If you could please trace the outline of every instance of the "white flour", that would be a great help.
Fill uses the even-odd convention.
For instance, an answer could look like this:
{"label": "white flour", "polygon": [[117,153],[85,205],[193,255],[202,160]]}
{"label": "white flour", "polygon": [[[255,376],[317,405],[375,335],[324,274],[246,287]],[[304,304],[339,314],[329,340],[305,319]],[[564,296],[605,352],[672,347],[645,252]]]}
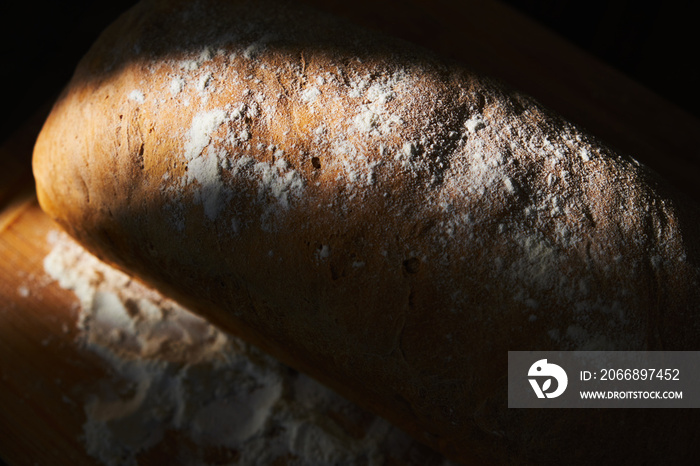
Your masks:
{"label": "white flour", "polygon": [[[304,375],[300,375],[238,339],[224,333],[170,300],[99,261],[65,235],[54,231],[48,236],[53,248],[44,261],[45,271],[64,288],[72,290],[79,301],[79,344],[98,354],[115,374],[114,380],[103,381],[100,391],[92,394],[85,404],[84,442],[88,453],[105,465],[137,465],[140,456],[159,449],[175,455],[182,464],[200,465],[214,464],[267,465],[282,458],[295,465],[382,465],[399,458],[407,465],[446,465],[445,460],[417,445],[401,432],[381,419],[370,415]],[[160,443],[173,436],[173,431],[186,441]],[[212,450],[219,454],[212,460]]]}

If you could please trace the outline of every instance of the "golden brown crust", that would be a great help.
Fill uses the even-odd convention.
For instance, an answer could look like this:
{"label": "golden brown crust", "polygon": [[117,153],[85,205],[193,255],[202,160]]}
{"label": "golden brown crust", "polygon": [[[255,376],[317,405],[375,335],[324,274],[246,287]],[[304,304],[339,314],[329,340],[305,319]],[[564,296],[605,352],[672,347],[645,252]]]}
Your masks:
{"label": "golden brown crust", "polygon": [[[633,454],[648,458],[649,425],[622,454],[617,444],[628,437],[616,424],[648,419],[646,413],[521,412],[505,407],[507,350],[698,349],[698,211],[633,160],[618,155],[580,129],[519,94],[405,44],[371,35],[287,2],[142,2],[109,28],[88,53],[46,123],[35,147],[34,168],[41,207],[94,253],[186,302],[214,321],[248,338],[285,362],[307,372],[402,426],[417,438],[459,461],[561,461],[576,446],[583,460]],[[579,431],[563,432],[562,423],[581,429],[607,424],[614,428],[603,438],[579,439]],[[668,436],[669,454],[689,454],[686,438]],[[693,418],[661,414],[653,419],[671,429]]]}

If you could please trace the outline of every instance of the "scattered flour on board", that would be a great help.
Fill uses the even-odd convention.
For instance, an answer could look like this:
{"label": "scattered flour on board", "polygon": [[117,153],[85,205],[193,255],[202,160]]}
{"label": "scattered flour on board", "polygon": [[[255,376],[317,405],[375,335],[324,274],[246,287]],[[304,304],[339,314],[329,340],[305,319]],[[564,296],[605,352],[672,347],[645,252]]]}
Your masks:
{"label": "scattered flour on board", "polygon": [[[62,287],[74,291],[80,305],[78,343],[101,357],[115,375],[114,380],[106,381],[86,400],[83,438],[87,453],[105,465],[138,465],[139,455],[155,449],[174,431],[188,439],[170,443],[159,448],[177,449],[177,456],[187,464],[206,465],[213,450],[219,453],[215,464],[267,465],[279,458],[293,458],[294,465],[382,465],[411,451],[412,456],[400,463],[410,465],[449,465],[445,460],[415,444],[404,434],[381,419],[368,414],[308,377],[298,374],[234,337],[226,334],[182,307],[96,259],[63,233],[52,231],[48,238],[53,250],[44,259],[44,271]],[[360,419],[364,428],[362,435],[347,426],[356,425]]]}

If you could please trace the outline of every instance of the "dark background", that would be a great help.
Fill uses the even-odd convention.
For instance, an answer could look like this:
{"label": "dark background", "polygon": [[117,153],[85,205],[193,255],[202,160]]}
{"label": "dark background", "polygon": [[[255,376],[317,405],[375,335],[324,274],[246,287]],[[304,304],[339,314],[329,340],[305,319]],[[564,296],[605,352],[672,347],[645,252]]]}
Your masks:
{"label": "dark background", "polygon": [[[700,80],[697,64],[699,43],[691,2],[616,0],[503,0],[621,71],[692,114],[700,116],[700,94],[695,86]],[[1,95],[2,111],[0,141],[4,139],[35,110],[58,92],[56,83],[66,82],[78,60],[98,33],[122,11],[135,2],[131,0],[90,1],[73,0],[69,1],[27,1],[14,3],[0,15],[0,51],[3,82]]]}
{"label": "dark background", "polygon": [[700,93],[697,88],[700,83],[700,29],[695,8],[696,2],[685,1],[611,0],[502,0],[521,12],[538,21],[615,68],[697,117],[700,116]]}

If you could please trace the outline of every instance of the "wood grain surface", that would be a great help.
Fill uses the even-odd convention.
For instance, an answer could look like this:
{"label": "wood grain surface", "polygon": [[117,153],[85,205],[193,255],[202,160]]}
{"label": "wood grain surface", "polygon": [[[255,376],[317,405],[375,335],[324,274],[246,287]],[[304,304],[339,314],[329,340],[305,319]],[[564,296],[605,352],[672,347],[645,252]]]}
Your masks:
{"label": "wood grain surface", "polygon": [[0,444],[0,456],[10,465],[96,464],[86,456],[79,436],[85,419],[83,410],[85,389],[106,376],[104,364],[95,356],[75,346],[77,308],[76,296],[52,283],[43,270],[43,259],[50,250],[45,237],[56,226],[39,208],[34,192],[30,161],[34,138],[46,113],[44,107],[0,148]]}
{"label": "wood grain surface", "polygon": [[[569,119],[582,125],[622,152],[628,153],[657,171],[688,195],[700,202],[700,191],[694,179],[700,174],[700,153],[695,139],[700,130],[700,121],[504,5],[492,0],[480,0],[459,3],[443,0],[326,1],[306,0],[322,8],[335,12],[363,25],[405,38],[461,61],[478,71],[497,77],[537,98]],[[48,252],[47,233],[56,227],[40,210],[33,193],[34,188],[31,173],[31,153],[35,137],[50,106],[50,102],[44,106],[0,147],[0,458],[11,465],[87,465],[96,463],[86,453],[80,436],[85,417],[83,409],[86,393],[107,375],[101,360],[75,345],[77,308],[73,294],[60,288],[44,274],[42,261]]]}

